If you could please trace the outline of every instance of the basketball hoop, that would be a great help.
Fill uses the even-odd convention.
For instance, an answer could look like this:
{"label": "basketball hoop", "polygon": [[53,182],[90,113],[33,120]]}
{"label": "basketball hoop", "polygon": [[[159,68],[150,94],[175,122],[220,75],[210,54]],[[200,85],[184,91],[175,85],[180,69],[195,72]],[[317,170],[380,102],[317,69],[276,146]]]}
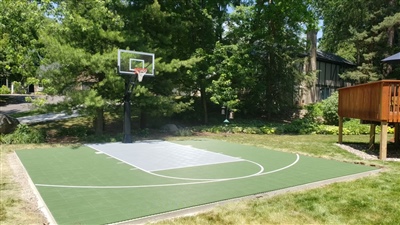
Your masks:
{"label": "basketball hoop", "polygon": [[132,71],[134,71],[134,73],[136,73],[138,77],[138,81],[141,82],[144,76],[147,72],[147,68],[136,68]]}

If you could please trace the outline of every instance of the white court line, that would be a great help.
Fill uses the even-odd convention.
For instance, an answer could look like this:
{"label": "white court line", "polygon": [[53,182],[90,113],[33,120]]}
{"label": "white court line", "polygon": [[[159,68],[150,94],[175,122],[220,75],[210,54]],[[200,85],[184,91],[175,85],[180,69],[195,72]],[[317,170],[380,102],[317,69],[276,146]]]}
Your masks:
{"label": "white court line", "polygon": [[[150,172],[153,175],[165,178],[176,179],[181,180],[204,181],[221,180],[226,179],[230,179],[228,178],[220,178],[214,179],[208,178],[210,179],[204,179],[188,178],[180,177],[168,176],[154,173]],[[244,176],[243,177],[251,176],[252,175],[256,175],[261,173],[264,171],[264,167],[261,165],[255,162],[248,160],[243,160],[241,161],[246,161],[255,164],[260,167],[260,170],[256,173],[250,175]],[[223,162],[225,163],[221,163],[205,164],[206,165],[222,164],[227,163],[236,163],[234,162]],[[239,177],[234,177],[237,178],[241,178]],[[202,166],[204,165],[200,165],[198,166]],[[236,162],[238,162],[237,160]]]}
{"label": "white court line", "polygon": [[[209,179],[189,178],[185,178],[170,176],[158,174],[147,170],[120,158],[110,154],[102,151],[92,146],[89,147],[91,148],[106,155],[110,157],[118,160],[126,164],[136,168],[142,171],[151,175],[164,178],[180,180],[195,181],[205,181],[220,180],[224,178],[218,179]],[[249,160],[245,160],[241,159],[238,161],[232,161],[220,163],[213,163],[198,165],[197,166],[209,165],[213,165],[227,163],[234,162],[247,161],[254,164],[258,165],[261,168],[259,172],[258,172],[252,175],[254,175],[258,174],[264,171],[264,167],[257,163]],[[186,167],[179,167],[175,168],[171,168],[174,169],[179,169],[188,168]],[[209,152],[208,151],[200,149],[197,150]],[[195,166],[190,166],[193,167],[197,167]],[[219,154],[221,153],[216,153]],[[225,154],[220,154],[223,155]]]}
{"label": "white court line", "polygon": [[296,160],[292,163],[284,167],[275,170],[248,176],[235,178],[230,178],[215,180],[211,180],[192,182],[180,183],[166,184],[144,185],[121,186],[85,186],[67,185],[63,185],[41,184],[35,184],[36,186],[43,187],[67,188],[94,189],[117,189],[138,188],[142,188],[161,187],[180,186],[198,184],[214,183],[219,182],[235,180],[244,179],[259,176],[270,174],[284,170],[289,168],[297,164],[300,159],[300,158],[299,154],[296,154]]}
{"label": "white court line", "polygon": [[[163,141],[161,146],[143,146],[149,144],[145,142],[134,143],[138,145],[138,152],[134,151],[140,155],[140,157],[145,157],[144,159],[151,162],[150,158],[154,158],[154,156],[149,158],[149,154],[160,154],[164,157],[170,157],[165,155],[165,151],[165,147],[170,148],[174,148],[170,160],[165,161],[177,161],[173,164],[160,162],[162,164],[158,166],[153,165],[153,163],[148,163],[144,164],[141,160],[139,161],[133,159],[132,155],[128,154],[127,156],[120,151],[122,149],[131,150],[126,148],[126,145],[121,146],[117,143],[105,144],[106,145],[98,144],[87,144],[86,146],[109,155],[117,159],[121,160],[122,159],[130,163],[128,164],[139,168],[143,170],[157,173],[157,171],[161,171],[173,169],[178,169],[203,165],[210,165],[223,163],[228,162],[244,161],[243,159],[226,155],[219,153],[202,149],[195,148],[190,145],[182,145],[170,142]],[[179,156],[184,152],[181,152],[186,150],[190,153],[203,155],[204,154],[209,156],[218,157],[220,156],[226,159],[213,160],[209,160],[193,161],[188,159],[189,161],[182,164],[181,157],[188,157],[188,155]],[[112,151],[106,150],[109,148],[122,148],[120,149],[116,149],[116,151]],[[149,151],[143,151],[143,147],[150,147]],[[164,150],[160,152],[160,149]]]}
{"label": "white court line", "polygon": [[188,179],[182,178],[177,178],[166,176],[160,175],[147,170],[136,165],[130,163],[118,157],[112,156],[111,154],[107,153],[95,148],[96,147],[91,146],[91,148],[95,149],[95,150],[103,153],[104,154],[109,156],[109,158],[117,159],[118,160],[126,164],[136,168],[142,171],[151,175],[166,178],[168,178],[182,180],[189,180],[196,181],[200,180],[204,181],[207,180],[211,180],[209,179],[198,179],[192,178]]}
{"label": "white court line", "polygon": [[[217,162],[215,162],[205,163],[197,165],[183,166],[170,167],[167,169],[152,170],[151,172],[165,171],[167,170],[182,169],[189,168],[202,166],[213,165],[228,163],[239,162],[244,161],[248,161],[237,157],[233,157],[230,156],[228,157],[240,159],[236,161]],[[228,155],[223,155],[225,156],[227,156]],[[222,155],[224,154],[220,154]]]}

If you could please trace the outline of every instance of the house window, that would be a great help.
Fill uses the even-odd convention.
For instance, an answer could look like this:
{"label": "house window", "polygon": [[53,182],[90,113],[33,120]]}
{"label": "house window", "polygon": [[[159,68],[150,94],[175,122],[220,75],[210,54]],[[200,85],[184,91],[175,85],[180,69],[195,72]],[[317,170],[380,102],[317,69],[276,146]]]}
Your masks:
{"label": "house window", "polygon": [[330,88],[328,87],[324,87],[320,88],[320,96],[321,100],[327,99],[330,95]]}

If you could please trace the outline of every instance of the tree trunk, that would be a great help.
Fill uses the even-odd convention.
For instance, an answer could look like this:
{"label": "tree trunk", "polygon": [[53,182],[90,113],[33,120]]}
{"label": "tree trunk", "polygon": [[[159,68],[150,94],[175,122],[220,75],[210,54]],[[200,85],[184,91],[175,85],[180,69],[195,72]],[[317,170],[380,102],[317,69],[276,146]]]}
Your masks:
{"label": "tree trunk", "polygon": [[208,124],[208,110],[207,106],[206,95],[205,88],[201,88],[200,93],[201,91],[201,99],[203,107],[204,117],[204,124]]}
{"label": "tree trunk", "polygon": [[[307,73],[316,74],[317,66],[316,60],[317,58],[317,32],[316,30],[312,30],[307,33],[307,40],[309,44],[309,64]],[[317,101],[317,93],[316,84],[317,80],[316,77],[310,85],[309,88],[311,103],[313,103]]]}
{"label": "tree trunk", "polygon": [[98,108],[96,111],[96,116],[93,121],[93,123],[95,131],[95,135],[102,135],[104,131],[104,109],[102,108]]}

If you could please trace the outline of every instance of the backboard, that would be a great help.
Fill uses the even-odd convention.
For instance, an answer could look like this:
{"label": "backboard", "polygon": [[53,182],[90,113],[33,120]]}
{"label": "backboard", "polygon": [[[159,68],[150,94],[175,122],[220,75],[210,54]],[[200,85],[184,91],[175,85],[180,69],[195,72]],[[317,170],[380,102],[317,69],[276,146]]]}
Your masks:
{"label": "backboard", "polygon": [[146,76],[154,76],[155,74],[155,55],[152,53],[140,52],[136,51],[124,50],[119,49],[118,52],[118,73],[122,75],[136,75],[135,71],[133,70],[136,68],[147,68],[147,72],[143,75]]}

